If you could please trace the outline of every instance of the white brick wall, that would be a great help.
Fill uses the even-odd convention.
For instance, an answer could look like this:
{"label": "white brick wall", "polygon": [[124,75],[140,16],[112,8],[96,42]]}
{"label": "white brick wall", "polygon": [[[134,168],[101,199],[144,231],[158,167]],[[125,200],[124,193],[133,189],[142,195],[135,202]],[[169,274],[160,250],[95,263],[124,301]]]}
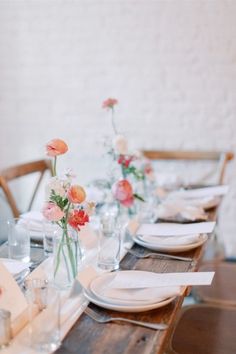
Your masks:
{"label": "white brick wall", "polygon": [[[103,135],[112,132],[109,117],[101,108],[101,101],[110,96],[118,98],[120,103],[116,113],[118,127],[130,138],[133,147],[157,148],[210,149],[236,149],[236,123],[235,119],[236,105],[236,1],[218,0],[165,0],[161,1],[143,0],[109,0],[14,0],[0,0],[0,115],[1,119],[0,142],[1,155],[0,168],[13,163],[43,157],[44,143],[53,137],[63,137],[70,146],[70,153],[61,159],[61,166],[74,167],[82,183],[104,174],[101,157],[102,149],[100,142]],[[236,254],[235,222],[236,192],[236,170],[234,162],[228,172],[228,180],[231,186],[231,192],[224,202],[221,226],[228,252]]]}

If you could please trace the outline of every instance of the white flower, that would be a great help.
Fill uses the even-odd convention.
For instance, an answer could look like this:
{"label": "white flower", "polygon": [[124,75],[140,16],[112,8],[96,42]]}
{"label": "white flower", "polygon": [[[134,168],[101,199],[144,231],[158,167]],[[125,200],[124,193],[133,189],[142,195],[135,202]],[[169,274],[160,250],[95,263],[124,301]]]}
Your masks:
{"label": "white flower", "polygon": [[113,146],[116,152],[116,153],[120,154],[125,155],[128,153],[128,143],[124,136],[120,135],[116,135],[114,139],[113,140]]}
{"label": "white flower", "polygon": [[46,200],[49,200],[52,192],[53,189],[55,193],[55,194],[61,196],[61,197],[65,197],[66,193],[66,189],[63,186],[63,184],[61,180],[56,177],[51,177],[47,185],[46,186],[45,195],[46,193]]}

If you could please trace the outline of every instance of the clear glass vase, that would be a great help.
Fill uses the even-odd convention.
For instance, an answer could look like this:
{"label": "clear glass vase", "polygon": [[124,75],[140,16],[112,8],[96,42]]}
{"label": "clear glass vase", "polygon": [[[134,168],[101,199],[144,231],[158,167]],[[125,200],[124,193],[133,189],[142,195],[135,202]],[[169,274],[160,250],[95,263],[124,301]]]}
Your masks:
{"label": "clear glass vase", "polygon": [[78,232],[74,229],[69,226],[70,225],[65,225],[57,234],[54,239],[53,256],[53,263],[54,281],[57,286],[63,289],[71,287],[78,272],[78,264],[82,257],[82,253],[79,240]]}

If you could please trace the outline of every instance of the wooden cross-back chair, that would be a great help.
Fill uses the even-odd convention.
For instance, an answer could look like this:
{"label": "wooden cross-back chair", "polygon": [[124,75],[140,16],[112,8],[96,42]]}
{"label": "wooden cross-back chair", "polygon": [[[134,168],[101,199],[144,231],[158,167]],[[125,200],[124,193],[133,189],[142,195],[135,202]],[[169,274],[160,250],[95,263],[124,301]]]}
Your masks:
{"label": "wooden cross-back chair", "polygon": [[235,329],[236,325],[236,308],[210,305],[199,305],[198,304],[184,307],[171,339],[169,347],[166,353],[169,354],[231,354],[236,353]]}
{"label": "wooden cross-back chair", "polygon": [[47,170],[52,176],[52,166],[50,160],[39,160],[12,166],[7,168],[0,171],[0,186],[12,211],[14,217],[19,217],[20,213],[15,199],[9,186],[9,182],[21,177],[32,174],[38,172],[39,176],[37,178],[37,182],[33,191],[27,211],[31,210],[31,208],[35,199],[36,195],[41,183],[45,173]]}
{"label": "wooden cross-back chair", "polygon": [[[218,179],[217,183],[222,184],[224,180],[225,172],[228,161],[232,160],[234,158],[234,154],[230,151],[226,152],[214,151],[184,151],[178,150],[180,151],[149,150],[142,150],[143,156],[151,160],[176,160],[199,161],[207,161],[205,160],[214,161],[217,163],[217,167]],[[209,174],[204,177],[205,180],[208,176],[209,178]]]}

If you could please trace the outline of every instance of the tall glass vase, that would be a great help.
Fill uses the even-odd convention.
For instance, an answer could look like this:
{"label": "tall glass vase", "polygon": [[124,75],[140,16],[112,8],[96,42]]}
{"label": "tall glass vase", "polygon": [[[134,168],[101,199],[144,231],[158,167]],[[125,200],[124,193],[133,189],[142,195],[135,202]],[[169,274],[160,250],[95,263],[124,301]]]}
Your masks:
{"label": "tall glass vase", "polygon": [[78,232],[67,224],[59,231],[54,239],[53,258],[53,263],[54,281],[57,286],[63,289],[71,287],[77,274],[78,270],[78,261],[82,259],[82,254],[79,241]]}

